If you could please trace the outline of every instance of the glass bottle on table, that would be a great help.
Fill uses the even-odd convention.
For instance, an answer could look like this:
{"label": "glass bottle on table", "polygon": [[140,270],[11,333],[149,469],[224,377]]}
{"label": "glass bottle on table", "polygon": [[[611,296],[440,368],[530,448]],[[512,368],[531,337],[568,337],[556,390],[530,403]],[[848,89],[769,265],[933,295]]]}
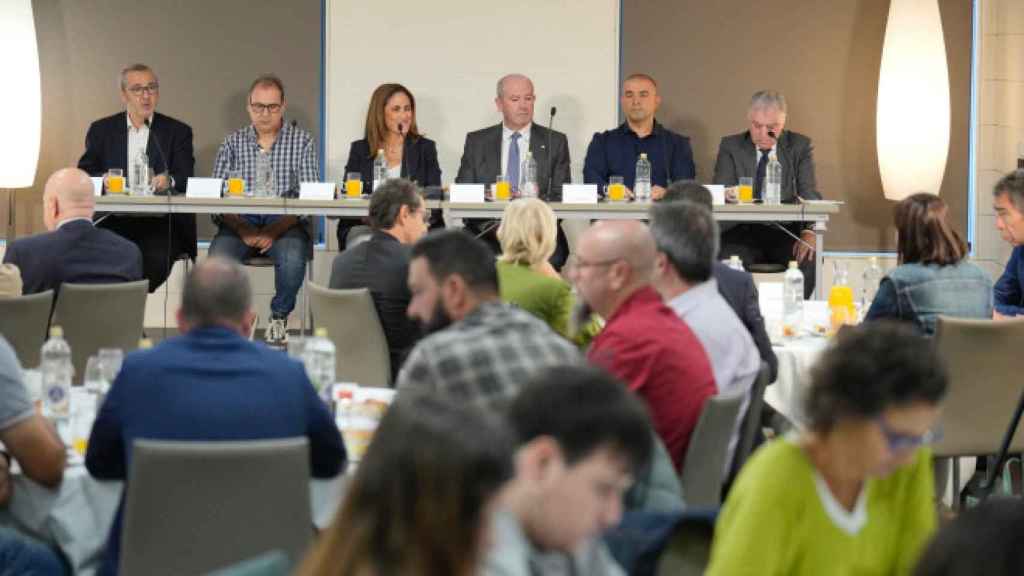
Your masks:
{"label": "glass bottle on table", "polygon": [[769,156],[769,160],[766,169],[764,199],[764,204],[769,205],[777,205],[781,204],[782,167],[777,158],[776,152],[772,151]]}
{"label": "glass bottle on table", "polygon": [[519,196],[522,198],[537,198],[539,194],[537,176],[537,164],[530,151],[527,151],[521,167],[520,173]]}
{"label": "glass bottle on table", "polygon": [[374,160],[373,165],[372,191],[375,192],[387,179],[387,171],[388,167],[386,157],[383,149],[378,149],[377,154]]}
{"label": "glass bottle on table", "polygon": [[829,292],[828,303],[830,314],[831,333],[835,334],[844,324],[852,324],[856,322],[856,311],[852,289],[849,284],[847,267],[844,263],[837,261],[833,265],[833,281]]}
{"label": "glass bottle on table", "polygon": [[70,346],[63,336],[63,330],[61,326],[51,326],[49,338],[43,345],[41,349],[41,374],[43,393],[43,409],[44,415],[56,423],[66,423],[70,415],[70,398],[71,384],[74,371],[72,361]]}
{"label": "glass bottle on table", "polygon": [[867,311],[874,299],[884,274],[879,264],[877,257],[873,256],[869,258],[869,263],[863,274],[863,279],[860,303],[862,313],[866,314]]}
{"label": "glass bottle on table", "polygon": [[803,322],[804,292],[804,277],[796,261],[790,261],[787,270],[784,275],[783,292],[783,336],[790,338],[798,336]]}
{"label": "glass bottle on table", "polygon": [[652,183],[651,179],[652,169],[651,164],[647,157],[647,153],[641,153],[636,163],[635,168],[634,197],[637,202],[649,202],[651,198]]}
{"label": "glass bottle on table", "polygon": [[147,196],[152,193],[151,182],[151,171],[148,158],[144,151],[140,151],[131,164],[131,193],[135,196]]}
{"label": "glass bottle on table", "polygon": [[274,175],[271,161],[270,154],[266,152],[260,152],[257,158],[257,162],[255,180],[255,196],[260,197],[275,197],[274,182]]}

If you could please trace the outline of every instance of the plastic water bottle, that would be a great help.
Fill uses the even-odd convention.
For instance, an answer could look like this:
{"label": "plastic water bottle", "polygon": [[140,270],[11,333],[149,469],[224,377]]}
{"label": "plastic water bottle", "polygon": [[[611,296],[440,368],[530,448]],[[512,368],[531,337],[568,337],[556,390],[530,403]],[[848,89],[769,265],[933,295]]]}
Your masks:
{"label": "plastic water bottle", "polygon": [[864,271],[863,276],[861,300],[862,312],[866,312],[875,298],[881,280],[884,274],[879,264],[877,257],[873,256],[869,258],[869,265]]}
{"label": "plastic water bottle", "polygon": [[537,164],[530,151],[527,151],[524,159],[521,165],[519,190],[521,198],[537,198],[539,194],[537,179]]}
{"label": "plastic water bottle", "polygon": [[734,270],[741,271],[741,272],[745,271],[742,261],[738,255],[731,255],[727,263],[728,267]]}
{"label": "plastic water bottle", "polygon": [[652,168],[646,153],[641,153],[636,163],[635,170],[635,180],[633,190],[636,202],[649,202],[651,199],[651,190],[652,186],[651,179]]}
{"label": "plastic water bottle", "polygon": [[803,321],[804,287],[804,277],[796,261],[790,261],[788,269],[784,275],[783,298],[783,335],[790,337],[798,335]]}
{"label": "plastic water bottle", "polygon": [[766,168],[764,204],[769,205],[777,205],[781,203],[782,168],[774,151],[770,153],[769,160]]}
{"label": "plastic water bottle", "polygon": [[265,152],[260,152],[257,158],[255,193],[256,197],[275,197],[274,175],[271,161],[270,154]]}
{"label": "plastic water bottle", "polygon": [[63,337],[63,329],[59,326],[52,326],[50,330],[50,336],[41,349],[41,372],[44,402],[44,415],[55,421],[67,421],[70,416],[70,395],[73,370],[70,346]]}
{"label": "plastic water bottle", "polygon": [[316,329],[312,338],[307,340],[304,353],[304,361],[308,377],[315,388],[325,402],[330,403],[331,387],[335,381],[335,365],[336,349],[334,344],[328,337],[326,329],[321,327]]}
{"label": "plastic water bottle", "polygon": [[150,171],[148,157],[141,149],[131,166],[132,195],[145,196],[150,195],[151,191],[150,182]]}
{"label": "plastic water bottle", "polygon": [[383,149],[379,149],[373,163],[373,178],[372,185],[373,191],[377,190],[379,186],[385,182],[387,178],[387,162]]}

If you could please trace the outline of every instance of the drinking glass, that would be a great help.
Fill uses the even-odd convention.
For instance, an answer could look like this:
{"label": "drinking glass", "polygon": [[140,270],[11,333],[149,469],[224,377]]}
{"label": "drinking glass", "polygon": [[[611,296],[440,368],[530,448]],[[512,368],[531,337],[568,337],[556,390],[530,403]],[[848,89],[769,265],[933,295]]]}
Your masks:
{"label": "drinking glass", "polygon": [[124,194],[124,177],[122,169],[112,168],[108,170],[106,177],[106,183],[107,193],[114,194]]}
{"label": "drinking glass", "polygon": [[98,351],[99,360],[104,379],[108,385],[113,383],[122,366],[124,354],[122,350],[118,348],[103,348]]}
{"label": "drinking glass", "polygon": [[106,379],[99,355],[93,355],[88,358],[83,379],[85,389],[90,392],[101,393],[106,389],[109,383]]}
{"label": "drinking glass", "polygon": [[228,196],[240,197],[246,195],[247,191],[243,172],[240,170],[234,170],[230,172],[227,182],[227,192]]}
{"label": "drinking glass", "polygon": [[500,174],[496,176],[495,185],[495,199],[499,201],[508,201],[511,196],[511,188],[510,183],[505,175]]}
{"label": "drinking glass", "polygon": [[360,172],[351,172],[347,174],[345,182],[345,189],[346,197],[353,198],[358,198],[362,196],[362,190],[363,184]]}
{"label": "drinking glass", "polygon": [[608,181],[607,192],[608,200],[612,202],[621,202],[625,200],[625,194],[626,188],[624,184],[624,178],[621,176],[611,176]]}
{"label": "drinking glass", "polygon": [[741,177],[739,180],[739,184],[737,188],[737,198],[739,203],[753,203],[753,178],[747,177]]}

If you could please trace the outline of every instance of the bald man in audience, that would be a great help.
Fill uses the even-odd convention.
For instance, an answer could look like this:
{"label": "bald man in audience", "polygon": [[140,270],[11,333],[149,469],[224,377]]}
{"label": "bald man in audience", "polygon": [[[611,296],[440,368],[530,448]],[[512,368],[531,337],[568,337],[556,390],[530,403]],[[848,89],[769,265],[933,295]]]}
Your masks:
{"label": "bald man in audience", "polygon": [[681,469],[692,431],[698,420],[704,401],[717,392],[710,362],[700,342],[688,326],[662,300],[651,284],[657,250],[648,228],[639,221],[609,221],[596,223],[581,236],[576,262],[569,274],[588,310],[581,311],[588,316],[591,309],[606,319],[605,327],[592,343],[587,357],[591,362],[603,367],[623,381],[649,405],[656,431],[665,444],[677,470]]}
{"label": "bald man in audience", "polygon": [[94,284],[128,282],[143,279],[142,253],[135,244],[108,230],[95,227],[92,221],[95,205],[92,181],[84,171],[76,168],[64,168],[54,173],[46,183],[43,196],[43,221],[49,232],[16,240],[7,247],[3,262],[16,265],[20,269],[24,295],[59,289],[63,282]]}

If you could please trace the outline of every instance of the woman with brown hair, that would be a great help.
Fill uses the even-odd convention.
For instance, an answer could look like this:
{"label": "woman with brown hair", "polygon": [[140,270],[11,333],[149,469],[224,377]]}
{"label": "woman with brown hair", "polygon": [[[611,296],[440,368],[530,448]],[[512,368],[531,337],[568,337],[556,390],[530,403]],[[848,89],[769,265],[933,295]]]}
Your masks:
{"label": "woman with brown hair", "polygon": [[499,419],[474,408],[458,406],[433,396],[400,396],[386,413],[330,527],[315,544],[296,573],[301,576],[474,576],[486,551],[493,502],[501,486],[513,475],[513,439]]}
{"label": "woman with brown hair", "polygon": [[906,198],[896,206],[894,214],[898,237],[897,243],[899,266],[888,273],[881,283],[877,293],[865,317],[865,321],[886,318],[898,319],[914,323],[924,335],[934,335],[936,319],[939,315],[967,318],[992,318],[992,284],[987,274],[975,265],[967,261],[968,251],[967,245],[947,220],[947,204],[935,194],[919,193]]}
{"label": "woman with brown hair", "polygon": [[[441,185],[441,170],[438,162],[435,142],[421,135],[417,125],[415,99],[411,92],[401,84],[387,83],[377,87],[372,94],[366,117],[363,139],[352,142],[344,175],[355,172],[360,173],[364,192],[372,191],[373,175],[373,164],[379,152],[384,154],[388,169],[388,178],[405,178],[413,181],[421,187]],[[347,231],[354,226],[357,220],[342,218],[337,229],[339,250],[345,249]]]}

